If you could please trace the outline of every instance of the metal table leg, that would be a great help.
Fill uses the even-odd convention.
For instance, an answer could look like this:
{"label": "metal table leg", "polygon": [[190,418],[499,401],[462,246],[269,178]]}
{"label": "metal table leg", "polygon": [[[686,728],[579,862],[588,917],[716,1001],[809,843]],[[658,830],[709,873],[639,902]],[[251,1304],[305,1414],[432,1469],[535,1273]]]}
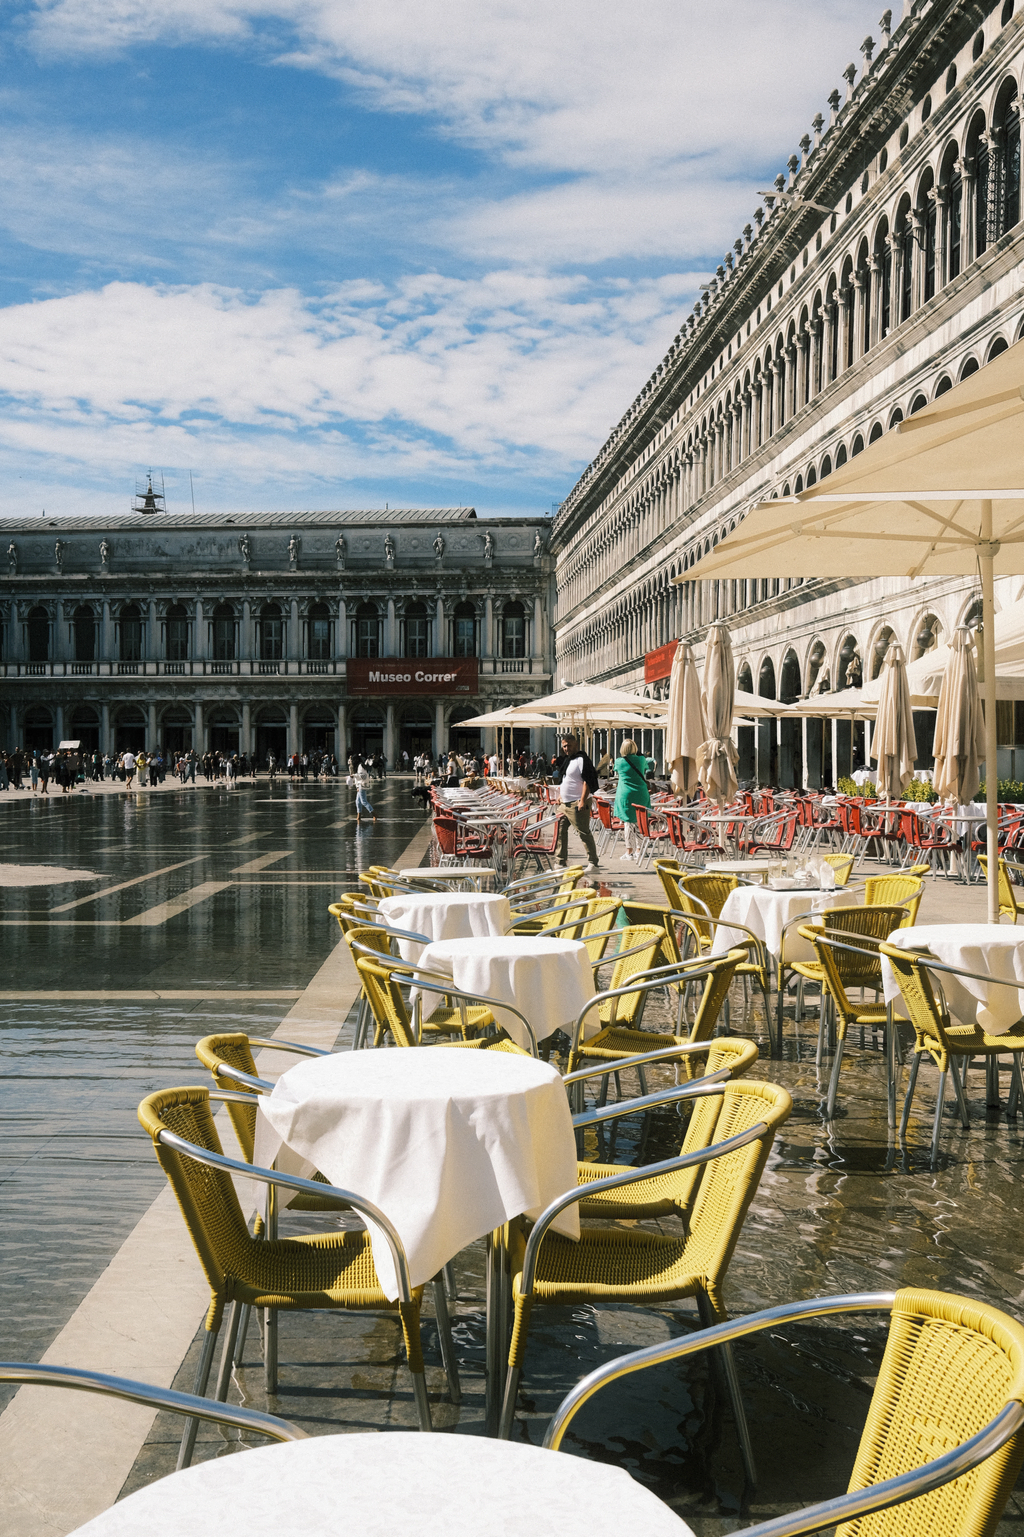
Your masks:
{"label": "metal table leg", "polygon": [[508,1256],[503,1229],[495,1229],[486,1239],[486,1382],[485,1405],[486,1434],[493,1437],[497,1435],[501,1408],[504,1392],[507,1343],[508,1300],[507,1295]]}

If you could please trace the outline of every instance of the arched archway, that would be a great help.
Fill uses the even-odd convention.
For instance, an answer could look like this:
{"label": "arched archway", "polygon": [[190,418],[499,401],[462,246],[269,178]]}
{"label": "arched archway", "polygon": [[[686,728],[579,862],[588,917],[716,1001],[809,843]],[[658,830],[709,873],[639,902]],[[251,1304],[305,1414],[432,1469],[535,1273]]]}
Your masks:
{"label": "arched archway", "polygon": [[260,709],[255,722],[255,750],[258,765],[266,767],[269,756],[273,754],[277,768],[283,767],[287,756],[287,736],[288,726],[287,715],[283,707],[268,705]]}
{"label": "arched archway", "polygon": [[50,619],[46,608],[38,605],[30,610],[26,621],[28,653],[29,663],[48,663],[50,652]]}
{"label": "arched archway", "polygon": [[93,663],[96,659],[96,617],[91,606],[87,604],[81,604],[76,608],[73,623],[74,649],[75,660],[80,663]]}
{"label": "arched archway", "polygon": [[878,633],[872,646],[871,657],[871,680],[877,679],[880,674],[888,648],[895,639],[895,634],[890,626],[884,625]]}
{"label": "arched archway", "polygon": [[32,706],[25,712],[23,727],[23,745],[30,751],[51,751],[54,746],[53,717],[50,710],[43,706]]}

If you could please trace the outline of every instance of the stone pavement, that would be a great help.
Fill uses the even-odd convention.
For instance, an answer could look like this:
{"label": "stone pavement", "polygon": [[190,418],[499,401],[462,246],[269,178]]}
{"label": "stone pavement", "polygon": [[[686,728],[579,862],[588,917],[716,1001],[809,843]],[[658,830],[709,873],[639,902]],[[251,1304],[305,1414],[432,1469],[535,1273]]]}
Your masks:
{"label": "stone pavement", "polygon": [[[198,1267],[133,1109],[151,1087],[199,1080],[193,1041],[228,1020],[290,1038],[346,1041],[355,993],[323,912],[335,886],[362,862],[423,857],[426,829],[400,781],[387,783],[378,826],[355,831],[345,786],[240,789],[196,798],[182,791],[145,808],[119,799],[10,808],[3,820],[10,859],[105,871],[108,895],[68,909],[69,887],[0,892],[0,921],[13,948],[3,1029],[9,1105],[2,1124],[5,1354],[72,1358],[85,1365],[135,1361],[137,1374],[190,1387],[204,1302]],[[795,1099],[738,1245],[725,1290],[735,1314],[792,1298],[915,1283],[980,1297],[1020,1313],[1021,1126],[986,1108],[982,1072],[969,1085],[971,1129],[948,1117],[938,1168],[927,1166],[935,1074],[924,1068],[906,1152],[895,1149],[886,1128],[883,1056],[870,1039],[847,1049],[835,1119],[823,1117],[826,1076],[814,1068],[816,1019],[787,1025],[783,1059],[770,1059],[761,1007],[733,989],[731,1028],[760,1042],[755,1074],[785,1084]],[[744,1490],[732,1417],[707,1358],[614,1385],[578,1416],[570,1453],[623,1464],[707,1537],[845,1488],[884,1332],[876,1320],[856,1318],[776,1332],[737,1351],[761,1476],[757,1491]],[[134,1409],[104,1421],[97,1400],[24,1389],[0,1418],[0,1526],[13,1537],[60,1536],[95,1508],[172,1468],[178,1424]],[[282,1314],[280,1392],[267,1403],[255,1326],[231,1388],[235,1400],[273,1409],[316,1433],[410,1427],[414,1410],[393,1319]],[[537,1443],[563,1394],[596,1363],[693,1327],[693,1307],[540,1309],[535,1316],[514,1434]],[[429,1380],[437,1429],[479,1435],[483,1416],[483,1254],[479,1244],[458,1257],[455,1332],[465,1399],[458,1409],[445,1400],[432,1319],[424,1323]],[[978,921],[984,914],[982,890],[929,878],[921,921]],[[607,880],[641,900],[662,900],[657,878],[610,860]],[[677,1151],[679,1125],[669,1112],[653,1125],[645,1158]],[[199,1455],[227,1455],[240,1444],[233,1435],[203,1431]],[[620,1131],[615,1157],[628,1162],[639,1142],[637,1128]],[[1014,1496],[1000,1537],[1024,1528],[1024,1511]]]}

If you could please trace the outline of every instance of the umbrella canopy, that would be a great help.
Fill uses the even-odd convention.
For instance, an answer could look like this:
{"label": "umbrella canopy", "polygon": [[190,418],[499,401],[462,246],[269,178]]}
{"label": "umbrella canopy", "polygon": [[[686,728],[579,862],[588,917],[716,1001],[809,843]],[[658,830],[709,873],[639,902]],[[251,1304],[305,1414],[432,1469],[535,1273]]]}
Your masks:
{"label": "umbrella canopy", "polygon": [[887,650],[882,669],[882,683],[871,755],[878,763],[877,783],[889,799],[899,799],[905,786],[912,777],[917,748],[905,658],[901,647],[893,642]]}
{"label": "umbrella canopy", "polygon": [[459,727],[473,728],[478,727],[494,727],[513,726],[517,728],[536,727],[552,727],[555,723],[551,717],[533,713],[527,709],[521,708],[517,712],[510,707],[477,716],[457,723]]}
{"label": "umbrella canopy", "polygon": [[934,743],[935,766],[934,786],[940,797],[954,796],[958,805],[972,800],[980,784],[980,762],[984,755],[984,723],[980,703],[974,653],[969,630],[961,628],[956,632],[939,693]]}
{"label": "umbrella canopy", "polygon": [[554,715],[596,716],[602,708],[613,708],[619,711],[650,708],[654,702],[639,695],[599,685],[584,684],[563,689],[543,698],[532,700],[521,706],[510,707],[510,713],[514,715],[518,712],[542,712]]}
{"label": "umbrella canopy", "polygon": [[726,627],[716,623],[708,631],[701,699],[707,731],[707,736],[698,749],[698,775],[706,794],[723,805],[731,800],[737,789],[735,766],[739,756],[731,740],[735,687],[735,674],[730,638]]}
{"label": "umbrella canopy", "polygon": [[905,421],[812,490],[758,505],[686,577],[726,577],[847,577],[855,580],[883,576],[981,575],[983,609],[989,921],[998,922],[996,693],[994,577],[1024,571],[1024,343],[1018,343],[959,385]]}
{"label": "umbrella canopy", "polygon": [[681,641],[677,647],[673,660],[670,680],[665,759],[671,778],[672,788],[679,795],[692,796],[697,786],[697,759],[701,744],[707,738],[699,683],[692,648]]}
{"label": "umbrella canopy", "polygon": [[734,688],[733,704],[735,717],[774,718],[786,715],[786,707],[777,701],[769,699]]}

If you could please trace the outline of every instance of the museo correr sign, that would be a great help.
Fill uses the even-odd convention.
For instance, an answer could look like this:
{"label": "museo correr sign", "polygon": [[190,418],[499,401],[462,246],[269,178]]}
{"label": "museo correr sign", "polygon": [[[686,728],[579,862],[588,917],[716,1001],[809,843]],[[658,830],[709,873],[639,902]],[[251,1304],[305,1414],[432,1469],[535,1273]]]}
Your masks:
{"label": "museo correr sign", "polygon": [[479,691],[478,658],[380,659],[357,658],[347,661],[347,684],[350,695],[389,697],[416,695],[444,695],[459,694],[476,695]]}

